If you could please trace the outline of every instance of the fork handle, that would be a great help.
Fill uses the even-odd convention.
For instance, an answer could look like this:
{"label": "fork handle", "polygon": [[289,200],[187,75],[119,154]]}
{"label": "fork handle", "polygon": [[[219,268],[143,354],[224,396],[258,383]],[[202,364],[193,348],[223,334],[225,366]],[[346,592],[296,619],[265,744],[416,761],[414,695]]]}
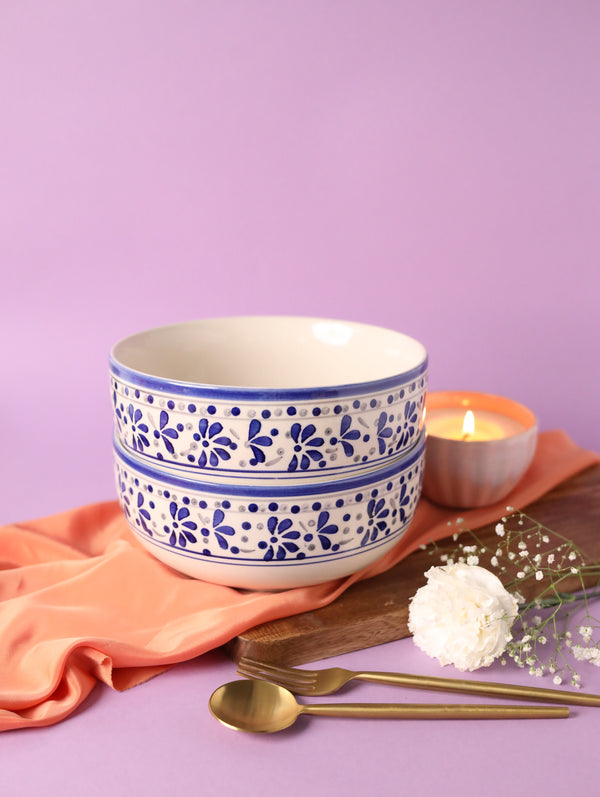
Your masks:
{"label": "fork handle", "polygon": [[386,672],[356,672],[353,678],[385,684],[412,687],[420,689],[471,694],[488,697],[503,697],[572,705],[600,706],[600,696],[586,693],[563,692],[558,690],[535,687],[439,677]]}
{"label": "fork handle", "polygon": [[300,713],[324,716],[371,718],[436,719],[538,719],[567,718],[570,710],[565,706],[555,706],[455,704],[354,704],[334,703],[332,704],[302,704]]}

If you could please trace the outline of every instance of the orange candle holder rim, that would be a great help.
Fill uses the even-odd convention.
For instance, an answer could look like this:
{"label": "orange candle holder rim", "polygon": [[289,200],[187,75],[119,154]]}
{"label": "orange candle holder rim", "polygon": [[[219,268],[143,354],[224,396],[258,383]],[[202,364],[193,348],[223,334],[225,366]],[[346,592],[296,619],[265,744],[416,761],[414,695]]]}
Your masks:
{"label": "orange candle holder rim", "polygon": [[[466,411],[471,410],[475,413],[479,410],[497,412],[521,423],[524,427],[523,431],[502,439],[509,440],[527,433],[532,429],[537,427],[537,418],[533,412],[524,405],[514,400],[500,395],[471,391],[439,391],[428,393],[426,400],[426,411],[437,409],[460,409]],[[473,441],[467,441],[470,446],[487,444],[491,441]],[[427,425],[425,413],[425,426]],[[460,441],[454,441],[459,443],[466,442]]]}

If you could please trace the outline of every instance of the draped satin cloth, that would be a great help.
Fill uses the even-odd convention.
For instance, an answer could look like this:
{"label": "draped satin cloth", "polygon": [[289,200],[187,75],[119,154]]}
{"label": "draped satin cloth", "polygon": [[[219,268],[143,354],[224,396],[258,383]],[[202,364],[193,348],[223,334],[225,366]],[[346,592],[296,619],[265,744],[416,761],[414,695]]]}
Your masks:
{"label": "draped satin cloth", "polygon": [[[389,569],[423,543],[449,535],[448,522],[460,514],[422,499],[409,529],[395,547],[380,560],[348,578],[276,593],[247,592],[186,578],[160,563],[142,548],[130,532],[116,500],[84,506],[42,519],[0,527],[0,730],[49,725],[64,719],[86,698],[99,680],[119,691],[134,686],[176,664],[220,646],[248,628],[270,620],[310,610],[329,604],[353,583]],[[561,430],[541,433],[532,466],[513,492],[497,505],[461,512],[465,527],[474,529],[506,515],[506,505],[519,509],[526,506],[566,479],[600,460],[597,454],[577,447]]]}

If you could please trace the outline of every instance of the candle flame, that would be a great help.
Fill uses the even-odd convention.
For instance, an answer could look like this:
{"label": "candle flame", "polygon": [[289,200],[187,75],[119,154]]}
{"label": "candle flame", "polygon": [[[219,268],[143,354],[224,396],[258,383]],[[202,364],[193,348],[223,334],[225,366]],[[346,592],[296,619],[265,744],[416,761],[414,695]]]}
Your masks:
{"label": "candle flame", "polygon": [[475,428],[475,421],[473,412],[469,410],[465,413],[462,430],[463,434],[463,439],[466,440],[474,434]]}

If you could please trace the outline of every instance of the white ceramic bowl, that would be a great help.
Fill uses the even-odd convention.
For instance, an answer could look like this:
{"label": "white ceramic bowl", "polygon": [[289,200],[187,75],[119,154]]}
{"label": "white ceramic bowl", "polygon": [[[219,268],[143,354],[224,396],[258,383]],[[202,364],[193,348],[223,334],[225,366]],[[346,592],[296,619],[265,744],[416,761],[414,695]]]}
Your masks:
{"label": "white ceramic bowl", "polygon": [[174,467],[182,474],[202,471],[202,478],[232,479],[245,476],[296,480],[318,474],[333,478],[384,462],[409,450],[419,437],[423,424],[423,413],[427,384],[427,352],[421,343],[401,333],[360,323],[296,317],[236,317],[202,320],[153,329],[129,337],[114,345],[110,359],[115,433],[124,448],[149,464],[162,464]]}
{"label": "white ceramic bowl", "polygon": [[162,562],[192,577],[229,586],[259,590],[275,590],[318,583],[350,574],[377,560],[401,538],[411,521],[420,496],[423,473],[425,440],[424,432],[408,454],[349,478],[328,482],[321,481],[294,483],[285,481],[276,486],[259,482],[252,484],[222,484],[181,477],[156,468],[125,450],[116,439],[114,444],[116,477],[121,505],[131,529],[145,548]]}

